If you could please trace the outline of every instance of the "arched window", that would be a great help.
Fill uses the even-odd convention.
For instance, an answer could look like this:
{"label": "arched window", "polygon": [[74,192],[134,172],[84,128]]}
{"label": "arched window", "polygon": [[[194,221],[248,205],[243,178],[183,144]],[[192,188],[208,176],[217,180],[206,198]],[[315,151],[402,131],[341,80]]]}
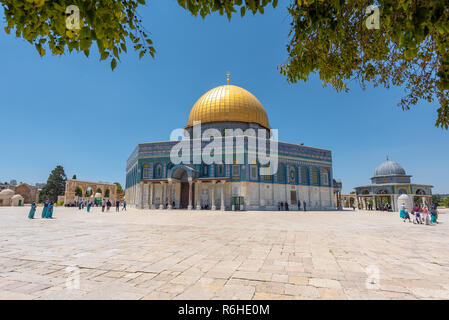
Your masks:
{"label": "arched window", "polygon": [[203,165],[202,168],[202,175],[204,176],[208,176],[209,174],[209,170],[208,165]]}
{"label": "arched window", "polygon": [[222,164],[218,164],[217,163],[216,168],[215,176],[220,177],[224,176],[224,165]]}
{"label": "arched window", "polygon": [[290,182],[291,184],[295,184],[296,182],[296,171],[295,167],[290,167],[289,172],[289,176]]}
{"label": "arched window", "polygon": [[157,164],[155,168],[155,177],[157,178],[161,178],[162,176],[162,166],[161,164]]}
{"label": "arched window", "polygon": [[323,169],[322,173],[321,174],[321,179],[322,185],[327,185],[325,186],[329,185],[329,170],[327,169]]}
{"label": "arched window", "polygon": [[319,183],[319,173],[317,168],[313,168],[312,173],[312,183],[316,185],[320,184]]}
{"label": "arched window", "polygon": [[149,179],[150,175],[150,170],[149,163],[148,165],[147,163],[143,165],[142,176],[143,179]]}
{"label": "arched window", "polygon": [[278,164],[278,170],[277,174],[278,178],[278,182],[282,183],[285,182],[285,168],[283,164]]}
{"label": "arched window", "polygon": [[110,190],[108,189],[106,189],[104,197],[107,198],[111,197],[110,196]]}
{"label": "arched window", "polygon": [[258,180],[258,166],[255,164],[253,164],[249,166],[250,172],[250,179],[253,180]]}
{"label": "arched window", "polygon": [[308,172],[308,168],[304,166],[302,167],[301,168],[301,183],[305,185],[307,185],[309,180],[308,177],[309,176]]}

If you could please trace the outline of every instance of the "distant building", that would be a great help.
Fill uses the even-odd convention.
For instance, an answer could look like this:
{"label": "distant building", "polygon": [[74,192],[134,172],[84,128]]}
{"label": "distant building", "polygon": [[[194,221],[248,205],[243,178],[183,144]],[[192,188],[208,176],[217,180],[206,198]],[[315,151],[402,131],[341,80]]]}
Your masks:
{"label": "distant building", "polygon": [[17,185],[17,181],[13,179],[13,180],[10,181],[10,185],[15,186]]}
{"label": "distant building", "polygon": [[46,183],[36,183],[35,186],[37,188],[40,190],[44,188],[46,185]]}

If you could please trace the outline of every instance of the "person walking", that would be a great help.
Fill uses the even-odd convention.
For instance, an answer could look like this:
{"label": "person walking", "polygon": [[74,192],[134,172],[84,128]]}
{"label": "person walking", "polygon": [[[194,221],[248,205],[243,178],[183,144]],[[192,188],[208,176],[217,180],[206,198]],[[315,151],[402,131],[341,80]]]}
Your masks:
{"label": "person walking", "polygon": [[43,210],[41,216],[41,218],[46,218],[47,214],[48,207],[48,203],[46,199],[43,204]]}
{"label": "person walking", "polygon": [[417,224],[423,224],[423,222],[421,218],[421,215],[418,209],[416,212],[415,210],[415,220]]}
{"label": "person walking", "polygon": [[306,201],[304,199],[303,204],[304,211],[307,211],[306,205]]}
{"label": "person walking", "polygon": [[116,200],[116,212],[117,212],[121,211],[119,210],[120,208],[120,201],[118,200]]}
{"label": "person walking", "polygon": [[289,206],[287,201],[285,204],[285,210],[288,211],[289,211]]}
{"label": "person walking", "polygon": [[106,202],[107,208],[107,212],[109,212],[112,205],[110,201],[111,200],[107,200],[107,204]]}
{"label": "person walking", "polygon": [[127,211],[126,206],[126,201],[127,200],[123,201],[123,206],[122,211]]}
{"label": "person walking", "polygon": [[106,211],[105,210],[106,204],[106,202],[103,198],[102,202],[101,206],[102,204],[102,212]]}
{"label": "person walking", "polygon": [[301,202],[299,199],[298,204],[298,211],[302,210],[301,209]]}
{"label": "person walking", "polygon": [[88,214],[90,212],[91,206],[91,202],[89,202],[91,201],[87,202],[87,206],[86,206]]}
{"label": "person walking", "polygon": [[423,207],[422,211],[423,215],[423,219],[426,225],[429,225],[430,224],[430,220],[429,213],[427,207]]}
{"label": "person walking", "polygon": [[36,209],[36,205],[34,201],[33,201],[31,205],[31,208],[29,212],[28,218],[30,219],[34,219],[34,217]]}
{"label": "person walking", "polygon": [[54,206],[53,201],[48,204],[47,217],[45,218],[49,219],[53,219],[53,210]]}

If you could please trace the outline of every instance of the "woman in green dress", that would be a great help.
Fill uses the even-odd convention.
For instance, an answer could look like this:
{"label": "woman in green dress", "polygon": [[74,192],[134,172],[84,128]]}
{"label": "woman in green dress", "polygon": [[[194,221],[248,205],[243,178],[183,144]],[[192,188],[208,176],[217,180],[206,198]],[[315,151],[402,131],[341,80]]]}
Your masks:
{"label": "woman in green dress", "polygon": [[35,212],[36,210],[36,206],[35,202],[32,202],[30,211],[28,217],[30,219],[34,219]]}
{"label": "woman in green dress", "polygon": [[48,206],[47,214],[46,218],[52,219],[53,217],[53,209],[54,207],[53,202],[49,203]]}
{"label": "woman in green dress", "polygon": [[47,214],[48,206],[48,202],[46,201],[44,201],[43,205],[44,205],[41,217],[44,218],[46,218]]}

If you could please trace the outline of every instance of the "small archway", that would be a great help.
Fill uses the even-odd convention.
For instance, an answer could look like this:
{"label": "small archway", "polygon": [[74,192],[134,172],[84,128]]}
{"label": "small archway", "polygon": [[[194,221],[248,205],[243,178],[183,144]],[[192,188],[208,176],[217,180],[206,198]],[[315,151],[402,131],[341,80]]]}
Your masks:
{"label": "small archway", "polygon": [[83,190],[81,189],[82,188],[78,186],[76,187],[74,193],[75,191],[75,196],[79,197],[83,197]]}
{"label": "small archway", "polygon": [[85,195],[85,197],[91,197],[93,194],[93,189],[90,187],[89,186],[86,190]]}

